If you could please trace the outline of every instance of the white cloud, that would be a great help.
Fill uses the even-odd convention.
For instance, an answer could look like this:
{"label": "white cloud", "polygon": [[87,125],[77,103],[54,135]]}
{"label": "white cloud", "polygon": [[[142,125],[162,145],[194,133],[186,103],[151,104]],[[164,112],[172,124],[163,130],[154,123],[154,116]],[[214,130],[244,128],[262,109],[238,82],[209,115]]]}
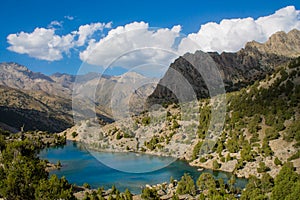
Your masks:
{"label": "white cloud", "polygon": [[[168,28],[151,29],[148,23],[142,22],[134,22],[121,26],[112,29],[112,23],[94,23],[82,25],[76,30],[64,35],[59,35],[55,33],[55,27],[61,26],[63,22],[55,21],[51,22],[49,28],[36,28],[33,32],[29,33],[22,32],[8,35],[7,40],[10,45],[7,49],[22,54],[27,54],[32,57],[43,60],[53,61],[62,59],[64,54],[68,54],[71,48],[79,48],[80,54],[80,59],[90,64],[101,66],[106,66],[119,57],[117,64],[123,67],[128,67],[146,63],[157,63],[168,66],[172,60],[186,52],[194,52],[195,50],[212,51],[216,51],[220,52],[225,51],[234,52],[244,47],[245,43],[249,41],[255,40],[259,42],[264,42],[274,33],[278,31],[283,31],[287,32],[295,28],[300,30],[300,11],[296,10],[294,6],[289,6],[276,11],[274,14],[254,19],[250,17],[239,19],[224,19],[220,23],[210,22],[202,25],[197,33],[192,33],[182,39],[181,26],[179,25]],[[65,16],[66,19],[73,20],[73,16]],[[111,29],[107,34],[103,29]]]}
{"label": "white cloud", "polygon": [[52,21],[48,26],[48,28],[62,27],[62,22],[63,24],[62,20],[61,22],[54,20],[56,21]]}
{"label": "white cloud", "polygon": [[61,36],[56,34],[54,26],[61,26],[61,22],[55,21],[50,23],[51,27],[49,28],[36,28],[33,32],[29,33],[22,32],[14,34],[7,35],[7,42],[11,45],[7,48],[11,51],[22,54],[27,54],[31,57],[36,58],[41,60],[54,61],[63,59],[63,54],[68,54],[69,50],[77,46],[81,46],[86,43],[88,38],[93,35],[96,31],[100,30],[101,31],[105,28],[111,27],[111,22],[106,24],[104,23],[94,23],[87,25],[80,26],[78,31],[74,31],[66,35]]}
{"label": "white cloud", "polygon": [[90,37],[97,31],[103,31],[104,28],[111,28],[111,22],[107,23],[94,23],[83,25],[80,26],[78,31],[72,33],[78,35],[78,39],[76,43],[78,45],[76,46],[81,46],[85,44],[87,40]]}
{"label": "white cloud", "polygon": [[175,52],[174,46],[176,39],[180,34],[181,26],[178,25],[173,27],[172,29],[164,28],[153,30],[149,28],[149,24],[144,22],[134,22],[123,26],[119,26],[109,31],[106,36],[98,41],[94,40],[90,40],[88,47],[84,51],[80,53],[80,58],[90,64],[101,66],[106,66],[116,59],[118,59],[117,65],[128,68],[136,65],[148,63],[160,63],[164,65],[169,65],[170,61],[171,60],[178,56],[167,51]]}
{"label": "white cloud", "polygon": [[70,21],[74,20],[74,17],[72,16],[66,15],[68,16],[64,16],[64,18],[70,20]]}
{"label": "white cloud", "polygon": [[[288,6],[277,11],[273,14],[268,16],[262,17],[255,20],[253,18],[233,19],[226,19],[222,20],[219,24],[212,22],[202,25],[198,33],[193,33],[188,35],[188,38],[198,44],[201,50],[208,51],[216,51],[220,52],[225,51],[233,52],[239,50],[244,46],[246,42],[250,41],[255,40],[259,42],[264,42],[274,33],[278,31],[283,31],[287,32],[295,28],[300,30],[300,11],[297,11],[294,6]],[[180,47],[191,52],[197,50],[194,44],[187,40],[183,40]]]}
{"label": "white cloud", "polygon": [[59,60],[63,58],[62,54],[68,52],[70,48],[74,46],[73,40],[74,36],[72,34],[68,34],[64,36],[60,36],[56,35],[54,29],[37,28],[31,33],[27,33],[23,32],[15,34],[10,34],[7,38],[8,42],[11,46],[8,47],[8,49],[17,53],[23,54],[27,54],[32,57],[42,60],[52,61]]}

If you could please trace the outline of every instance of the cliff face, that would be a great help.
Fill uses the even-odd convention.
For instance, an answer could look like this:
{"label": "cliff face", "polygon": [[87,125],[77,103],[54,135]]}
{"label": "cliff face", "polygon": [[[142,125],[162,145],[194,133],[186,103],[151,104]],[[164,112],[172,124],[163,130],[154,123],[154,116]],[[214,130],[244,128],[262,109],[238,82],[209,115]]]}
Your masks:
{"label": "cliff face", "polygon": [[274,54],[282,56],[291,57],[298,57],[300,54],[300,44],[299,46],[300,40],[300,31],[295,29],[287,33],[286,33],[282,31],[276,33],[272,35],[266,43],[262,44],[254,41],[247,43],[247,45],[246,46],[254,48],[256,48],[259,52],[269,54]]}
{"label": "cliff face", "polygon": [[[300,31],[296,30],[293,30],[288,33],[279,32],[271,36],[268,41],[262,44],[257,42],[250,42],[246,44],[246,47],[235,53],[230,53],[224,52],[220,54],[212,52],[206,54],[200,51],[196,51],[194,54],[188,53],[174,61],[165,75],[160,81],[157,87],[148,99],[149,104],[168,102],[177,102],[182,100],[180,96],[189,94],[190,92],[195,93],[198,99],[208,97],[212,91],[208,87],[212,85],[213,89],[218,84],[219,80],[216,76],[220,76],[227,92],[237,90],[265,77],[269,73],[273,72],[276,67],[286,62],[295,57],[300,56]],[[192,91],[187,92],[182,83],[191,86]],[[218,72],[211,72],[211,66],[215,66]],[[180,74],[174,77],[174,71],[178,72]],[[179,81],[178,77],[184,78],[185,80]],[[191,97],[186,98],[191,100]]]}

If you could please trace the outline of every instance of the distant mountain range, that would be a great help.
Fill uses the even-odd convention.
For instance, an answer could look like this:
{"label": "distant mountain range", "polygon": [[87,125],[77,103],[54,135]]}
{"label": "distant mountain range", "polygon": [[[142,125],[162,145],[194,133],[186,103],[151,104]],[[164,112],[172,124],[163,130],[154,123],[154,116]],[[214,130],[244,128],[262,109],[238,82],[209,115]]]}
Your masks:
{"label": "distant mountain range", "polygon": [[[144,109],[144,100],[148,97],[148,103],[161,103],[171,101],[176,101],[176,96],[172,93],[170,89],[176,90],[178,81],[172,75],[174,70],[183,76],[192,88],[198,98],[207,97],[209,94],[207,86],[202,76],[197,72],[203,70],[203,55],[209,55],[209,59],[212,60],[218,69],[225,86],[226,91],[234,91],[251,84],[256,81],[262,79],[268,74],[274,71],[277,66],[290,60],[300,55],[300,31],[294,29],[288,33],[279,32],[271,36],[267,42],[263,44],[258,43],[254,41],[246,44],[246,47],[235,53],[227,53],[225,52],[220,54],[213,52],[206,54],[200,51],[185,54],[174,61],[165,75],[156,87],[156,79],[151,80],[152,84],[138,88],[135,92],[130,90],[132,80],[139,82],[146,78],[140,75],[132,72],[125,75],[116,77],[112,76],[102,76],[97,73],[89,73],[85,75],[73,75],[57,73],[50,76],[33,72],[24,66],[14,63],[0,63],[0,89],[1,93],[0,104],[0,127],[16,131],[23,125],[25,130],[32,130],[37,129],[52,132],[59,132],[73,125],[72,95],[80,99],[82,105],[94,105],[97,117],[104,123],[113,121],[113,115],[111,107],[111,100],[119,100],[111,95],[117,85],[121,101],[114,104],[123,104],[130,101],[130,109],[134,114]],[[82,106],[79,110],[75,110],[75,115],[79,118],[84,119],[83,113],[87,113],[91,112],[91,106]],[[169,89],[164,87],[166,83],[170,85]],[[79,98],[82,93],[87,98]],[[213,82],[214,77],[208,77]],[[76,87],[76,91],[72,90]]]}
{"label": "distant mountain range", "polygon": [[[83,75],[73,75],[57,73],[50,76],[33,72],[24,66],[14,63],[0,63],[0,88],[1,92],[0,105],[0,127],[14,131],[18,131],[24,124],[24,130],[43,130],[53,132],[59,132],[73,125],[73,114],[79,119],[86,119],[89,115],[93,116],[95,108],[96,116],[104,123],[108,123],[113,121],[111,108],[112,92],[116,86],[123,96],[121,104],[131,99],[131,104],[133,109],[145,109],[139,106],[139,102],[153,92],[155,85],[150,85],[140,88],[132,95],[129,94],[132,81],[144,80],[148,79],[134,72],[129,72],[122,76],[114,76],[102,75],[98,73],[90,73]],[[81,107],[72,104],[72,98],[80,101],[75,101]],[[159,81],[155,79],[151,79],[152,82]],[[79,109],[72,109],[72,106]]]}

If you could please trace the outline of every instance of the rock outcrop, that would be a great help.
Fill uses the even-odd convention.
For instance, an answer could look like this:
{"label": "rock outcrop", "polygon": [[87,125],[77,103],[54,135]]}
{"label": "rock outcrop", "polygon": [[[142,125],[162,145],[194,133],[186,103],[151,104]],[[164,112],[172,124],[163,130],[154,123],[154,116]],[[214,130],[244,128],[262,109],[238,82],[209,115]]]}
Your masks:
{"label": "rock outcrop", "polygon": [[[263,79],[266,75],[271,73],[278,66],[286,62],[295,57],[300,56],[300,31],[296,30],[293,30],[288,33],[280,32],[276,33],[270,37],[268,41],[262,44],[254,41],[246,44],[246,47],[235,53],[230,53],[224,52],[220,54],[216,52],[205,53],[197,50],[195,53],[188,53],[180,57],[173,62],[163,78],[160,81],[154,92],[149,96],[148,101],[150,105],[157,103],[170,102],[176,102],[181,101],[181,95],[185,95],[193,93],[199,98],[205,98],[209,96],[213,96],[214,92],[209,87],[219,84],[219,79],[215,76],[220,76],[225,88],[226,92],[239,90],[241,88],[254,83],[255,81]],[[209,71],[213,69],[212,65],[219,72]],[[188,84],[193,91],[186,90]]]}

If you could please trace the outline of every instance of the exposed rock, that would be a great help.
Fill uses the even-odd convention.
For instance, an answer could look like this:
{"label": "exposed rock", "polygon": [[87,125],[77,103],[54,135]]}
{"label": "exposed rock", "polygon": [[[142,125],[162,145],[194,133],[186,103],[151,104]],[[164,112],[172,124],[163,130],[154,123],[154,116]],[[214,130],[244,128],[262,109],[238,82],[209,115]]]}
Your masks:
{"label": "exposed rock", "polygon": [[[194,54],[188,53],[180,57],[173,62],[163,78],[160,81],[154,92],[149,96],[148,100],[149,106],[156,103],[173,102],[177,102],[188,101],[195,98],[203,98],[214,95],[214,91],[210,88],[212,84],[214,89],[218,89],[219,80],[216,76],[221,76],[221,79],[224,84],[226,91],[234,91],[251,84],[255,81],[262,79],[279,65],[286,62],[292,58],[300,55],[300,48],[298,44],[300,43],[300,31],[296,30],[292,30],[287,34],[283,32],[279,32],[270,37],[266,43],[262,44],[255,42],[251,42],[246,44],[245,48],[235,53],[228,53],[224,52],[220,54],[215,52],[209,53],[204,53],[197,50]],[[212,72],[212,66],[215,66],[218,72]]]}
{"label": "exposed rock", "polygon": [[282,31],[276,33],[271,36],[268,41],[262,44],[254,41],[247,43],[247,46],[255,48],[261,53],[274,54],[289,57],[296,57],[300,56],[300,46],[298,45],[300,42],[300,31],[296,29],[294,29],[287,33],[286,33]]}
{"label": "exposed rock", "polygon": [[173,194],[166,194],[168,195],[164,195],[159,198],[162,200],[167,200],[172,198],[173,196]]}
{"label": "exposed rock", "polygon": [[157,191],[157,194],[160,196],[162,196],[166,194],[167,193],[163,190],[161,189]]}
{"label": "exposed rock", "polygon": [[180,200],[187,200],[196,199],[194,197],[189,194],[183,194],[185,195],[180,195],[178,196]]}
{"label": "exposed rock", "polygon": [[238,163],[237,160],[230,160],[230,161],[223,163],[222,164],[220,168],[221,171],[230,172],[231,174],[234,170],[237,163]]}

